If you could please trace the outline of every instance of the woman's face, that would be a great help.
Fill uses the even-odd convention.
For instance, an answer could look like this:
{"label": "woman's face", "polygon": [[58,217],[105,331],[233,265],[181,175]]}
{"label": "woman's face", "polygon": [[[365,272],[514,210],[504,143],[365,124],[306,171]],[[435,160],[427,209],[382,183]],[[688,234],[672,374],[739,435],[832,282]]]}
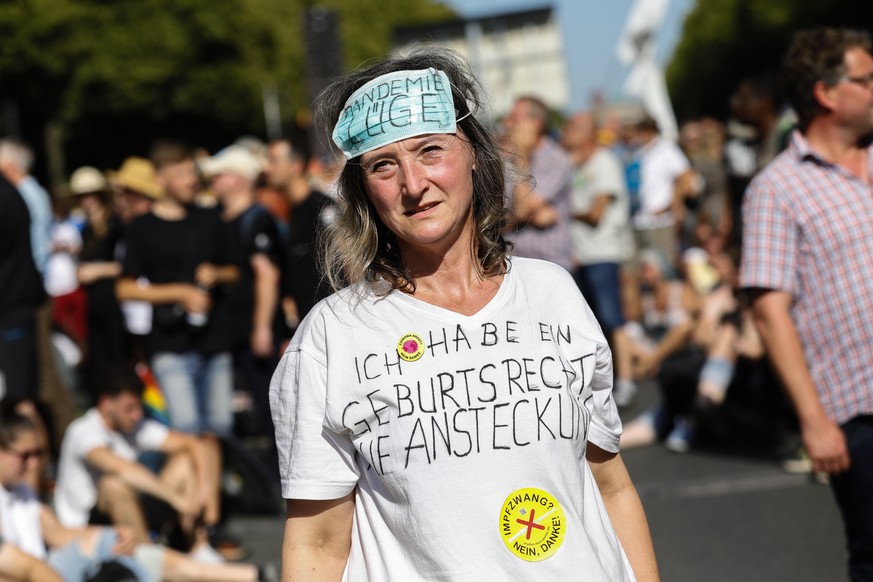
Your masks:
{"label": "woman's face", "polygon": [[27,471],[36,465],[42,452],[38,447],[36,432],[31,430],[23,430],[8,448],[0,447],[0,484],[9,487],[19,484],[23,479]]}
{"label": "woman's face", "polygon": [[467,229],[472,229],[472,214],[474,151],[459,129],[458,134],[431,134],[409,138],[363,154],[361,160],[364,188],[379,217],[388,229],[395,234],[402,248],[445,246],[443,250],[448,250]]}

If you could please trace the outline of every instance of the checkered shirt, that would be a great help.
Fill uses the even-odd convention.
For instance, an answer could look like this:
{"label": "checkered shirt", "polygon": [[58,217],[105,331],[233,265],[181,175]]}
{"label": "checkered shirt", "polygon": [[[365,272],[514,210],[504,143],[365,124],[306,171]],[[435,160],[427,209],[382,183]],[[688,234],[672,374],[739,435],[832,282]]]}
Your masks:
{"label": "checkered shirt", "polygon": [[[873,188],[842,168],[826,161],[814,151],[800,133],[794,133],[791,145],[754,179],[747,191],[743,210],[744,230],[740,283],[742,287],[780,290],[793,295],[792,316],[800,337],[809,369],[826,413],[839,424],[858,416],[873,413]],[[869,175],[873,175],[873,151],[873,147],[868,152]]]}
{"label": "checkered shirt", "polygon": [[[535,182],[533,191],[554,207],[558,215],[558,222],[549,228],[541,229],[528,225],[522,227],[506,236],[515,243],[514,256],[533,258],[551,261],[568,269],[572,267],[570,221],[570,201],[572,189],[573,165],[565,152],[551,139],[546,139],[542,145],[533,152],[530,163],[530,172]],[[511,197],[511,186],[507,192]]]}

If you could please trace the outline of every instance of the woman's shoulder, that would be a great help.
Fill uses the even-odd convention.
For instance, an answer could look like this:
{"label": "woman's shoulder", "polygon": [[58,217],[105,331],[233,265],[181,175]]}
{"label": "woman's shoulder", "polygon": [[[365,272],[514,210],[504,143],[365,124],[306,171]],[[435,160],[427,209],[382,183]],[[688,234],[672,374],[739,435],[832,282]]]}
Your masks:
{"label": "woman's shoulder", "polygon": [[551,262],[544,260],[520,257],[513,257],[510,261],[510,271],[512,276],[527,285],[545,286],[548,287],[558,284],[572,284],[575,289],[575,284],[569,272],[563,267]]}
{"label": "woman's shoulder", "polygon": [[301,346],[313,341],[317,341],[323,344],[324,339],[330,330],[335,331],[345,328],[347,333],[352,333],[355,328],[365,329],[368,325],[366,314],[370,313],[380,297],[371,284],[360,283],[337,291],[321,300],[313,307],[300,324],[292,340],[292,344]]}

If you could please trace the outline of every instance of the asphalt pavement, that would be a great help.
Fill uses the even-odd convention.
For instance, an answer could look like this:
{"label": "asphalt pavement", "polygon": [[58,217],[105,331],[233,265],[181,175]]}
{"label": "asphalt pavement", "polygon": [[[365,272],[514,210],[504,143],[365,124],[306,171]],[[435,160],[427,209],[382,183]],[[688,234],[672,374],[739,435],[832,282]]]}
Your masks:
{"label": "asphalt pavement", "polygon": [[[623,452],[625,462],[643,501],[653,538],[662,580],[668,582],[832,582],[846,580],[846,555],[841,520],[829,486],[818,483],[809,476],[784,473],[776,457],[718,449],[696,450],[683,454],[671,453],[660,444]],[[237,514],[231,517],[228,526],[252,550],[251,561],[262,564],[280,561],[283,521],[280,515]],[[657,391],[650,385],[644,385],[637,402],[621,414],[625,420],[631,419],[657,399]]]}

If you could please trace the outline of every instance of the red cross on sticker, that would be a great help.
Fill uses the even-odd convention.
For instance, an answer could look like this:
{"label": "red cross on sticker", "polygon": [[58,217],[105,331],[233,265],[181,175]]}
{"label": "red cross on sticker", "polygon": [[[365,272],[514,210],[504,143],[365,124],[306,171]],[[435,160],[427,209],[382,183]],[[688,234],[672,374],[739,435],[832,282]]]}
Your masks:
{"label": "red cross on sticker", "polygon": [[545,491],[535,488],[524,488],[513,492],[506,499],[501,509],[498,527],[504,543],[510,552],[523,560],[534,562],[550,558],[560,547],[566,534],[566,520],[563,508],[554,496]]}

